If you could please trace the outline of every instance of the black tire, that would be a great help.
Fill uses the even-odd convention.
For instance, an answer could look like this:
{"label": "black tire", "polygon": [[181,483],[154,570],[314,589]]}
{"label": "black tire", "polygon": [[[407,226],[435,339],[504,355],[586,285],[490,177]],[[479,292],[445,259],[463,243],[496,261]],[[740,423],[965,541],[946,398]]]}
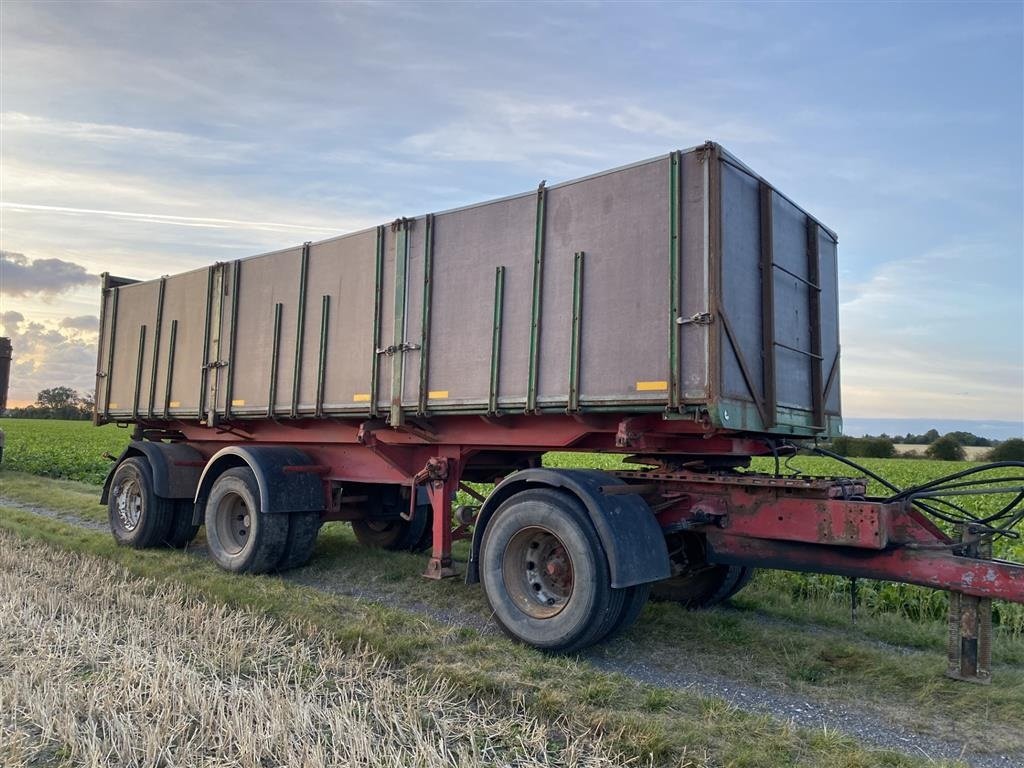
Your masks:
{"label": "black tire", "polygon": [[187,499],[170,501],[172,509],[172,519],[165,542],[168,547],[175,549],[183,549],[187,547],[198,533],[199,525],[192,523],[194,510],[194,503]]}
{"label": "black tire", "polygon": [[633,626],[647,603],[651,592],[652,584],[646,583],[621,590],[624,594],[624,599],[619,615],[605,636],[599,638],[601,642],[612,640]]}
{"label": "black tire", "polygon": [[611,589],[607,558],[587,513],[575,498],[551,489],[533,489],[514,494],[497,509],[484,532],[481,544],[480,575],[485,593],[498,623],[508,635],[526,644],[549,651],[573,652],[593,644],[609,633],[622,615],[626,590]]}
{"label": "black tire", "polygon": [[281,561],[287,546],[289,523],[289,514],[262,514],[257,480],[249,467],[235,467],[224,472],[214,482],[205,505],[205,518],[206,534],[210,556],[222,569],[238,573],[265,573],[275,569]]}
{"label": "black tire", "polygon": [[146,459],[139,457],[131,457],[122,462],[115,471],[111,481],[108,498],[108,519],[113,536],[118,544],[139,549],[160,546],[165,542],[172,522],[173,509],[170,501],[155,495],[151,469]]}
{"label": "black tire", "polygon": [[383,518],[366,518],[352,522],[352,527],[357,539],[363,546],[394,551],[420,551],[430,544],[430,524],[432,517],[430,505],[418,505],[412,519],[408,521],[398,516]]}
{"label": "black tire", "polygon": [[321,525],[320,512],[306,512],[288,514],[289,522],[288,532],[285,550],[280,561],[277,566],[277,570],[287,570],[300,567],[306,564],[312,555]]}
{"label": "black tire", "polygon": [[701,536],[690,533],[670,534],[667,542],[673,566],[678,572],[670,578],[653,584],[650,596],[657,600],[675,602],[686,608],[697,609],[713,607],[727,600],[749,582],[754,570],[744,566],[711,564],[707,562],[705,542]]}

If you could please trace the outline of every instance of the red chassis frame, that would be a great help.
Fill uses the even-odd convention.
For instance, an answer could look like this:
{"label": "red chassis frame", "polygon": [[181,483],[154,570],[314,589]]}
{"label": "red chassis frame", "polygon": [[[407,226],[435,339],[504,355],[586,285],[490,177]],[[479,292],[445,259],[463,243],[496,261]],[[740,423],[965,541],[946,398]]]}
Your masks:
{"label": "red chassis frame", "polygon": [[314,464],[289,470],[317,472],[323,478],[328,519],[347,519],[332,497],[332,482],[425,486],[433,509],[433,548],[425,576],[436,579],[455,575],[451,558],[452,541],[466,536],[468,518],[453,522],[452,501],[464,478],[494,482],[515,469],[536,465],[545,451],[632,452],[660,469],[612,472],[629,484],[606,487],[605,493],[637,493],[644,497],[666,533],[684,530],[706,535],[708,561],[895,581],[948,590],[973,619],[963,625],[961,609],[951,630],[966,640],[965,657],[957,656],[959,669],[953,670],[954,647],[951,641],[951,675],[971,679],[987,678],[987,639],[976,640],[983,632],[985,601],[995,598],[1024,604],[1024,565],[989,559],[968,529],[956,542],[909,503],[890,504],[864,497],[865,481],[845,478],[788,477],[709,471],[709,464],[733,465],[751,456],[770,455],[771,445],[766,438],[718,432],[692,420],[664,418],[661,413],[625,418],[612,414],[508,416],[447,415],[434,421],[411,419],[396,430],[382,420],[311,419],[283,422],[264,419],[229,421],[212,428],[193,422],[142,422],[138,431],[146,436],[182,438],[207,458],[228,444],[289,445],[303,449]]}

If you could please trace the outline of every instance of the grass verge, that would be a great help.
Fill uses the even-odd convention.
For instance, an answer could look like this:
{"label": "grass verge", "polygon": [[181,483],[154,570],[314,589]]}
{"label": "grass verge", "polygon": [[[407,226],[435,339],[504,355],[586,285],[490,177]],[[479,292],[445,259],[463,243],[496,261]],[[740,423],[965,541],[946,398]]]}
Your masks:
{"label": "grass verge", "polygon": [[166,551],[135,551],[118,548],[109,537],[6,507],[0,509],[0,526],[20,537],[119,563],[125,573],[163,585],[150,590],[157,594],[181,584],[189,595],[215,605],[254,612],[284,623],[297,622],[328,638],[333,646],[349,654],[372,652],[428,687],[438,685],[460,700],[473,699],[485,707],[502,707],[513,701],[544,728],[561,721],[574,741],[599,738],[604,748],[641,764],[751,768],[786,765],[855,768],[870,766],[917,766],[925,763],[907,755],[867,749],[850,739],[832,732],[797,729],[766,716],[747,715],[718,701],[686,692],[640,685],[623,676],[601,672],[574,658],[547,656],[497,637],[482,636],[472,629],[446,626],[391,608],[291,584],[278,577],[242,577],[223,573],[208,563]]}

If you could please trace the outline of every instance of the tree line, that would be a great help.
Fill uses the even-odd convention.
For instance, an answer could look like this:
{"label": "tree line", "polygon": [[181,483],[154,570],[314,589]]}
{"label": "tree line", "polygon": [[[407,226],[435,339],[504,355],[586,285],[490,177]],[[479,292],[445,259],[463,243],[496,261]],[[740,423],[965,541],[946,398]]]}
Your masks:
{"label": "tree line", "polygon": [[59,386],[40,391],[34,404],[20,408],[7,408],[6,415],[13,418],[28,418],[74,420],[86,420],[92,417],[95,399],[92,392],[81,393],[69,387]]}
{"label": "tree line", "polygon": [[[923,457],[936,460],[963,461],[967,459],[965,447],[990,447],[989,451],[981,457],[986,461],[1024,461],[1024,439],[1014,438],[1003,441],[995,441],[966,432],[956,431],[941,435],[933,429],[922,435],[912,435],[891,437],[887,435],[857,437],[841,436],[831,440],[830,448],[833,452],[851,458],[892,458],[897,456],[896,444],[926,445]],[[911,458],[917,454],[902,454],[901,458]]]}

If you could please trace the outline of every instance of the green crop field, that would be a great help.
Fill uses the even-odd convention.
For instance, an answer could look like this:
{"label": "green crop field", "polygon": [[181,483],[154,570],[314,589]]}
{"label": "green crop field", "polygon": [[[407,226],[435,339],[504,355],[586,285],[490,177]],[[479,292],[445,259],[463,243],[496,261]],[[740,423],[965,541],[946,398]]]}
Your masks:
{"label": "green crop field", "polygon": [[[3,464],[7,469],[101,485],[111,463],[103,454],[119,455],[130,438],[129,430],[109,425],[97,429],[90,422],[23,419],[3,419],[0,423],[7,437]],[[916,619],[941,619],[946,615],[947,601],[945,593],[908,585],[861,581],[857,587],[862,612],[873,613],[895,612]],[[849,580],[841,577],[780,572],[761,572],[757,583],[795,600],[849,601]],[[900,488],[912,486],[976,465],[971,462],[949,462],[912,459],[859,459],[859,463]],[[588,467],[615,469],[626,467],[618,455],[571,453],[550,453],[545,458],[546,465],[558,467]],[[857,473],[840,462],[826,458],[801,456],[791,460],[782,471],[809,474],[849,476]],[[996,606],[996,621],[1016,634],[1024,634],[1024,606],[1000,603]],[[995,556],[1024,562],[1024,543],[1021,539],[1001,538],[995,544]],[[969,502],[975,509],[994,511],[1011,499],[1006,495],[974,499]],[[774,469],[771,459],[755,459],[752,469],[769,472]],[[879,496],[889,493],[879,484],[872,481],[868,492]],[[459,501],[469,504],[471,500],[467,497]]]}

